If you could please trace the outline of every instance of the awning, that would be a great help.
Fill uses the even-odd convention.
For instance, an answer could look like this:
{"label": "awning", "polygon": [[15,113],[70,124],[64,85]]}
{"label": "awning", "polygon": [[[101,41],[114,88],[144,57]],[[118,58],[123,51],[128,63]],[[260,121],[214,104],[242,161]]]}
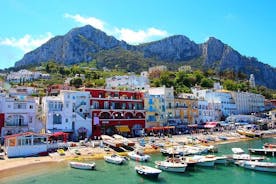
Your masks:
{"label": "awning", "polygon": [[174,126],[164,126],[166,127],[159,126],[161,127],[156,127],[146,128],[147,131],[155,131],[164,130],[173,129],[176,127]]}
{"label": "awning", "polygon": [[207,122],[204,126],[204,128],[213,128],[217,126],[218,124],[218,122]]}
{"label": "awning", "polygon": [[121,126],[116,126],[114,127],[118,130],[116,131],[123,132],[130,132],[130,130],[128,126],[126,125],[119,125]]}

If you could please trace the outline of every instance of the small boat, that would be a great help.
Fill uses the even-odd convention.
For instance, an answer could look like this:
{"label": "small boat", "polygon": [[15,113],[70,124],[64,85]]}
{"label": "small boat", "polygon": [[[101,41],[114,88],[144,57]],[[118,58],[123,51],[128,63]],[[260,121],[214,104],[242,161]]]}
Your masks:
{"label": "small boat", "polygon": [[276,148],[270,148],[256,149],[251,148],[249,149],[248,149],[251,154],[264,155],[271,156],[275,157],[273,156],[276,156]]}
{"label": "small boat", "polygon": [[135,165],[135,169],[138,174],[144,176],[151,178],[156,178],[154,179],[158,178],[159,175],[162,171],[158,169],[152,167],[140,165],[137,165],[136,167]]}
{"label": "small boat", "polygon": [[124,157],[114,154],[110,155],[108,155],[104,156],[104,160],[107,162],[120,165],[121,164],[123,164],[126,160]]}
{"label": "small boat", "polygon": [[216,159],[214,158],[209,158],[204,156],[198,155],[196,155],[192,157],[193,159],[197,161],[196,165],[202,166],[213,167],[215,163]]}
{"label": "small boat", "polygon": [[170,157],[172,156],[183,155],[183,150],[182,150],[178,147],[172,147],[168,148],[161,148],[160,151],[161,152],[163,156],[170,156]]}
{"label": "small boat", "polygon": [[156,168],[166,171],[175,172],[185,172],[187,166],[188,165],[180,160],[182,159],[176,158],[169,158],[164,161],[157,161],[155,162],[156,166]]}
{"label": "small boat", "polygon": [[62,149],[57,149],[57,153],[61,156],[64,156],[65,155],[65,151]]}
{"label": "small boat", "polygon": [[270,143],[265,143],[263,146],[263,148],[272,149],[276,149],[276,144]]}
{"label": "small boat", "polygon": [[276,172],[276,163],[268,162],[249,161],[239,161],[235,162],[235,164],[245,168],[258,171],[271,172]]}
{"label": "small boat", "polygon": [[89,170],[94,170],[96,166],[97,165],[93,162],[94,163],[89,163],[75,162],[71,162],[69,163],[70,167],[78,169]]}
{"label": "small boat", "polygon": [[151,157],[150,156],[145,154],[141,151],[132,151],[134,152],[129,152],[128,155],[131,159],[136,161],[145,162],[149,161]]}
{"label": "small boat", "polygon": [[221,156],[209,155],[204,156],[207,158],[215,158],[215,164],[227,164],[228,162],[228,158],[225,156]]}
{"label": "small boat", "polygon": [[248,160],[253,161],[260,161],[265,159],[265,157],[255,157],[248,154],[233,154],[233,155],[228,158],[230,158],[236,161],[239,160],[246,160],[250,161]]}

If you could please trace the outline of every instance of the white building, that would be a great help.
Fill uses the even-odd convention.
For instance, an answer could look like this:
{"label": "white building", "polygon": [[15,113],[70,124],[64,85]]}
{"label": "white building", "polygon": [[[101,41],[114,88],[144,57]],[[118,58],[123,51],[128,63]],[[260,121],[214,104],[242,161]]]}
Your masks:
{"label": "white building", "polygon": [[222,115],[226,117],[230,115],[237,114],[237,108],[235,103],[230,92],[225,90],[215,90],[217,91],[211,90],[198,90],[194,88],[195,89],[192,89],[194,94],[199,98],[201,98],[212,104],[220,104]]}
{"label": "white building", "polygon": [[92,121],[90,111],[90,93],[81,91],[70,91],[62,90],[59,95],[55,97],[51,96],[44,97],[42,100],[42,110],[45,115],[42,120],[44,121],[46,126],[46,130],[52,132],[56,132],[60,131],[65,132],[72,133],[72,139],[80,139],[89,138],[92,134]]}
{"label": "white building", "polygon": [[2,136],[20,133],[29,131],[38,132],[39,132],[41,127],[37,123],[36,114],[37,106],[35,98],[26,96],[27,95],[15,94],[8,96],[4,95],[6,94],[1,94],[0,97],[0,112],[4,113],[5,117],[5,123],[3,128],[2,129],[1,134]]}
{"label": "white building", "polygon": [[202,123],[214,121],[219,121],[221,117],[221,104],[219,103],[212,103],[205,100],[202,99],[204,98],[199,98],[198,103],[198,119],[197,121],[199,124]]}
{"label": "white building", "polygon": [[237,107],[237,113],[240,114],[248,114],[256,112],[259,112],[264,110],[264,103],[265,99],[263,95],[245,92],[231,92],[232,95],[234,100]]}
{"label": "white building", "polygon": [[172,119],[175,113],[174,102],[174,89],[173,87],[169,88],[167,88],[164,86],[160,87],[152,88],[149,88],[148,93],[150,95],[158,95],[163,98],[161,102],[164,104],[164,109],[162,109],[160,110],[164,113],[160,114],[159,120],[160,118],[160,121],[163,120],[163,122],[167,122],[168,119]]}
{"label": "white building", "polygon": [[22,70],[21,70],[17,72],[11,72],[11,73],[7,75],[7,81],[17,83],[23,82],[36,80],[37,79],[42,78],[42,75],[44,75],[40,72],[32,72],[24,69]]}
{"label": "white building", "polygon": [[106,78],[106,89],[111,89],[126,88],[126,90],[146,90],[150,87],[149,85],[149,81],[147,77],[141,76],[132,75],[130,76],[124,75],[126,76],[115,76],[108,78]]}

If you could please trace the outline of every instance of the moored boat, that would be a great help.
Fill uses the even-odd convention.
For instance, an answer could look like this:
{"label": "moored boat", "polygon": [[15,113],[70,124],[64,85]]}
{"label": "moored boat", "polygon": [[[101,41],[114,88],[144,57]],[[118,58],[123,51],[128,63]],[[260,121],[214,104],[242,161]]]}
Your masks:
{"label": "moored boat", "polygon": [[215,160],[215,164],[227,164],[228,162],[228,158],[225,156],[219,156],[211,155],[207,155],[204,157],[210,158],[214,158]]}
{"label": "moored boat", "polygon": [[141,151],[131,151],[133,152],[129,152],[128,155],[130,158],[131,159],[136,161],[145,162],[149,161],[151,157],[150,156],[145,154]]}
{"label": "moored boat", "polygon": [[187,164],[183,162],[178,158],[177,159],[175,158],[168,158],[167,160],[163,161],[156,161],[155,163],[157,168],[165,171],[176,172],[185,172],[187,165]]}
{"label": "moored boat", "polygon": [[159,175],[162,171],[158,169],[147,166],[142,165],[138,165],[134,167],[136,168],[135,169],[137,173],[143,176],[149,177],[152,178],[158,178]]}
{"label": "moored boat", "polygon": [[75,162],[71,162],[69,163],[70,167],[78,169],[88,170],[92,170],[95,169],[96,165],[95,163],[89,163]]}
{"label": "moored boat", "polygon": [[114,154],[110,155],[105,155],[104,158],[105,161],[111,163],[121,165],[119,164],[123,164],[126,160],[124,157]]}
{"label": "moored boat", "polygon": [[248,149],[251,154],[263,155],[270,156],[274,156],[272,157],[276,156],[276,148],[273,148],[269,149],[271,148],[256,149],[251,148],[249,149]]}
{"label": "moored boat", "polygon": [[209,158],[204,156],[198,155],[196,155],[192,157],[193,159],[197,161],[196,165],[202,166],[213,167],[215,163],[216,159],[214,158]]}
{"label": "moored boat", "polygon": [[235,164],[245,168],[258,171],[271,172],[276,172],[276,163],[268,162],[249,161],[239,161],[235,162]]}
{"label": "moored boat", "polygon": [[276,144],[270,143],[265,143],[263,146],[263,148],[274,149],[276,149]]}

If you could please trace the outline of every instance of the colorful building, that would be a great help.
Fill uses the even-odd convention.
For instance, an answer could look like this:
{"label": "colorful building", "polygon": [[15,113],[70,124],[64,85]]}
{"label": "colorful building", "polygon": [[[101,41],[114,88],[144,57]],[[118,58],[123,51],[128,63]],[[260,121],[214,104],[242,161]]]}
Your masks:
{"label": "colorful building", "polygon": [[165,100],[164,95],[150,95],[147,93],[146,92],[144,98],[144,102],[146,113],[146,128],[163,126],[165,122],[165,118],[164,118],[163,114],[165,114]]}
{"label": "colorful building", "polygon": [[174,89],[172,86],[171,88],[167,88],[164,86],[161,87],[151,88],[148,90],[148,94],[151,95],[160,96],[162,101],[162,105],[158,108],[161,108],[161,111],[159,110],[161,113],[159,114],[161,122],[159,122],[163,124],[163,125],[167,123],[169,119],[173,119],[175,114],[174,101]]}
{"label": "colorful building", "polygon": [[95,138],[103,134],[110,134],[119,133],[125,135],[129,135],[135,136],[140,135],[145,127],[145,113],[144,106],[143,93],[135,91],[125,91],[102,89],[92,89],[86,88],[85,91],[90,92],[90,102],[92,118],[93,134],[93,138],[95,135]]}
{"label": "colorful building", "polygon": [[185,124],[193,124],[197,123],[198,115],[198,100],[191,94],[181,94],[180,96],[174,99],[175,101],[175,119],[179,119]]}

